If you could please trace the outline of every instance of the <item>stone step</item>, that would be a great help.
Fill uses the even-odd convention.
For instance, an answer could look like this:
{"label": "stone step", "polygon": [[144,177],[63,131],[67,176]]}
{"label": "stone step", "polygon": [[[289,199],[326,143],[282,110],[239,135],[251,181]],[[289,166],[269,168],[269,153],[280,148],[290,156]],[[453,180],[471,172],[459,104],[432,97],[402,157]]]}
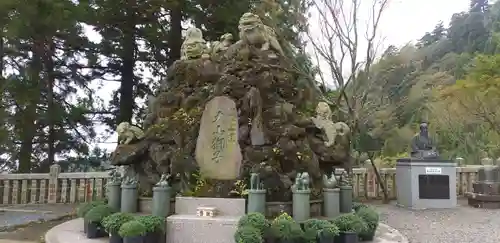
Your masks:
{"label": "stone step", "polygon": [[225,216],[232,216],[236,217],[245,215],[246,209],[246,203],[245,199],[239,198],[215,198],[193,197],[176,197],[175,210],[175,215],[191,215],[195,216],[197,213],[197,207],[211,207],[216,209],[218,215]]}
{"label": "stone step", "polygon": [[213,242],[222,243],[234,243],[234,234],[237,229],[237,224],[240,216],[226,216],[204,217],[188,214],[182,214],[180,215],[172,215],[167,218],[166,231],[167,238],[165,243],[215,243]]}

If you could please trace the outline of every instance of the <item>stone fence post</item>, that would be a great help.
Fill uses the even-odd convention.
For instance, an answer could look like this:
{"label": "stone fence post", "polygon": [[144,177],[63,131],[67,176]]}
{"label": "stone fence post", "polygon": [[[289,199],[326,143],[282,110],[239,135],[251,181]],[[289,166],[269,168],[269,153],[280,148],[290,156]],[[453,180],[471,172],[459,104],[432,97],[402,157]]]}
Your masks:
{"label": "stone fence post", "polygon": [[50,166],[48,190],[48,197],[47,201],[49,204],[52,203],[57,203],[58,184],[58,178],[61,171],[61,166],[57,164],[53,164],[55,165]]}

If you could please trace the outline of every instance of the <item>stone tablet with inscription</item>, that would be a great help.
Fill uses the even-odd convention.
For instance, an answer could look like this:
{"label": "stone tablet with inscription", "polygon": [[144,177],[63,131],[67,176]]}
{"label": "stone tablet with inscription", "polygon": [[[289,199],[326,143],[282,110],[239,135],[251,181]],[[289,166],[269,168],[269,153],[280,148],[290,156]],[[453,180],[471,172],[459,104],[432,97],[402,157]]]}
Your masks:
{"label": "stone tablet with inscription", "polygon": [[196,160],[200,168],[200,171],[203,177],[211,179],[226,180],[231,180],[235,179],[239,176],[242,158],[241,151],[238,141],[238,119],[236,105],[233,100],[226,96],[216,96],[206,104],[201,120],[195,155]]}

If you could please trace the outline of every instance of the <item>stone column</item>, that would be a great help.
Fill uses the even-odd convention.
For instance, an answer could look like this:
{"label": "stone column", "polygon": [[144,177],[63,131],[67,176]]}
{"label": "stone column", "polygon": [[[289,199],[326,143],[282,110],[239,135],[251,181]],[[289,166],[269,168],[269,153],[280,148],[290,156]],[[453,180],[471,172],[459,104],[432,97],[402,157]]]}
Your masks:
{"label": "stone column", "polygon": [[110,181],[107,185],[106,187],[107,191],[108,205],[117,211],[120,211],[121,207],[121,182],[119,181]]}
{"label": "stone column", "polygon": [[135,213],[137,212],[138,204],[138,196],[137,183],[133,183],[129,184],[122,184],[121,187],[121,212],[131,213]]}
{"label": "stone column", "polygon": [[153,188],[152,211],[152,215],[162,217],[166,217],[169,215],[170,211],[171,187],[167,186],[156,186]]}
{"label": "stone column", "polygon": [[48,189],[49,187],[48,193],[48,197],[47,202],[50,203],[57,203],[58,182],[58,177],[61,170],[61,167],[57,164],[53,164],[55,165],[50,166],[49,178],[49,182]]}
{"label": "stone column", "polygon": [[323,215],[328,218],[333,218],[337,217],[340,213],[340,189],[338,188],[324,188],[323,191]]}
{"label": "stone column", "polygon": [[248,192],[248,196],[247,213],[257,212],[266,215],[266,190],[264,189],[250,189]]}
{"label": "stone column", "polygon": [[310,192],[312,192],[308,189],[304,189],[300,190],[295,189],[294,191],[293,189],[293,217],[295,221],[300,222],[304,221],[310,218]]}
{"label": "stone column", "polygon": [[343,213],[350,213],[352,210],[353,198],[353,194],[352,186],[348,185],[344,185],[340,186],[340,212]]}

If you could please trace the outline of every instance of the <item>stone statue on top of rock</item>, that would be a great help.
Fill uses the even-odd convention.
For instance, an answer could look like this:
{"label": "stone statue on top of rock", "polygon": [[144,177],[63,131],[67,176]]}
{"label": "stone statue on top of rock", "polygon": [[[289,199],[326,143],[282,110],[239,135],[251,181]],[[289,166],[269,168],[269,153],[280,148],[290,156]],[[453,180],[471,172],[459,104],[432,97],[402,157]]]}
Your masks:
{"label": "stone statue on top of rock", "polygon": [[199,28],[193,27],[186,30],[186,35],[181,47],[181,60],[191,60],[195,59],[204,58],[208,59],[210,57],[207,52],[206,42],[203,38],[203,33]]}
{"label": "stone statue on top of rock", "polygon": [[144,135],[143,130],[138,127],[132,125],[127,122],[121,122],[117,127],[116,131],[118,135],[119,140],[118,144],[128,144],[134,141],[142,139]]}
{"label": "stone statue on top of rock", "polygon": [[428,122],[422,122],[419,127],[420,127],[420,132],[413,137],[411,144],[411,152],[410,156],[413,158],[424,159],[435,159],[439,157],[439,154],[435,147],[435,143],[429,135],[428,130]]}
{"label": "stone statue on top of rock", "polygon": [[313,117],[312,120],[316,127],[322,130],[326,136],[325,146],[330,147],[335,144],[337,136],[342,137],[348,136],[350,132],[350,129],[346,123],[342,122],[338,122],[334,123],[331,119],[332,115],[332,112],[329,106],[326,102],[319,102],[316,109],[316,117]]}
{"label": "stone statue on top of rock", "polygon": [[215,41],[211,43],[210,54],[212,56],[214,56],[220,53],[225,51],[233,44],[234,38],[232,34],[231,33],[227,33],[221,36],[219,41]]}
{"label": "stone statue on top of rock", "polygon": [[253,46],[263,51],[272,50],[283,56],[284,54],[282,49],[277,39],[275,31],[270,27],[264,24],[258,15],[248,12],[243,14],[239,21],[239,25],[238,25],[240,41],[250,46]]}

